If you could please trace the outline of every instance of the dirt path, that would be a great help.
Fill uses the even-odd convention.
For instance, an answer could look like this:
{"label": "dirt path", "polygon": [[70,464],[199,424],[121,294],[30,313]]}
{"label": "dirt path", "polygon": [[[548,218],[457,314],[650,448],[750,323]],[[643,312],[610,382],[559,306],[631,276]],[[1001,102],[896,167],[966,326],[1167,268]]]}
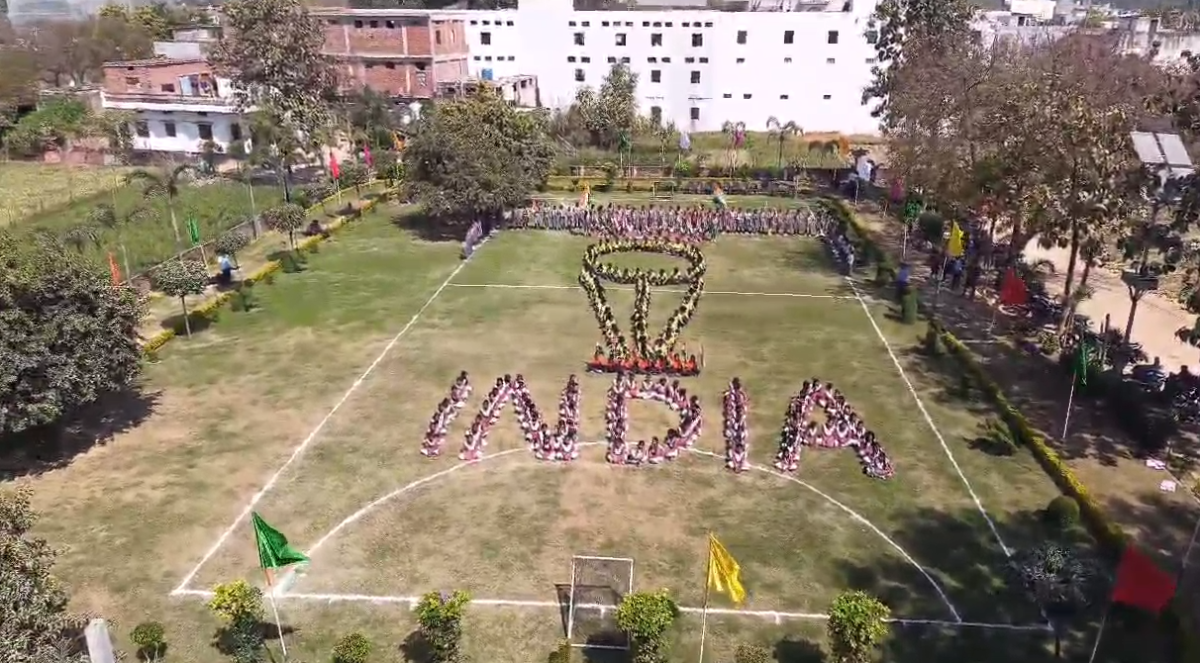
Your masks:
{"label": "dirt path", "polygon": [[[1168,297],[1153,292],[1145,295],[1139,304],[1135,316],[1132,340],[1141,344],[1149,358],[1159,357],[1170,372],[1186,364],[1194,368],[1200,361],[1200,351],[1176,338],[1174,333],[1181,327],[1191,328],[1196,318]],[[1101,324],[1106,315],[1110,317],[1110,324],[1123,331],[1129,315],[1130,305],[1127,289],[1117,273],[1104,269],[1096,269],[1088,279],[1096,293],[1080,305],[1079,310],[1090,317],[1096,327]],[[1054,265],[1057,273],[1046,280],[1051,294],[1062,294],[1070,252],[1065,249],[1041,249],[1032,241],[1024,252],[1029,259],[1049,259]]]}

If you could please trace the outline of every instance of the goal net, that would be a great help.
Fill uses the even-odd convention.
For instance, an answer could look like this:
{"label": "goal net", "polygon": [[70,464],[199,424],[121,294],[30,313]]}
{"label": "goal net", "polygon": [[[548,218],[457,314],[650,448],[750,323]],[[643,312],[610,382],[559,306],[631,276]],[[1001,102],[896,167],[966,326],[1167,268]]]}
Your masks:
{"label": "goal net", "polygon": [[567,603],[567,639],[573,647],[585,648],[629,650],[629,640],[616,624],[616,610],[624,596],[633,591],[634,560],[629,558],[577,555],[572,557],[572,572]]}

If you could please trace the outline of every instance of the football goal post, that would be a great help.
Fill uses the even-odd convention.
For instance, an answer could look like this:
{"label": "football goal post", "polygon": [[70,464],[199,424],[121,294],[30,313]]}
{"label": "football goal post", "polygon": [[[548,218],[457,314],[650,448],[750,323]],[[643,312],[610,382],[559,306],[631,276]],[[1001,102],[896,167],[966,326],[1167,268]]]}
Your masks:
{"label": "football goal post", "polygon": [[572,647],[598,649],[628,650],[630,646],[628,638],[616,624],[616,611],[622,599],[633,590],[634,559],[630,558],[583,555],[572,556],[571,573],[567,611],[567,640]]}

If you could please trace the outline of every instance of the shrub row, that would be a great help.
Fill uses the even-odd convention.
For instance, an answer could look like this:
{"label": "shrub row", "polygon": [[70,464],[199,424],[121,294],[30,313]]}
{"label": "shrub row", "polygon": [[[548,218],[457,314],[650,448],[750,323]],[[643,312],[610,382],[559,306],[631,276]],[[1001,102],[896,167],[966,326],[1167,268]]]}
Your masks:
{"label": "shrub row", "polygon": [[[188,312],[188,319],[193,325],[202,321],[215,321],[219,311],[235,297],[239,290],[230,290],[222,292]],[[351,206],[350,210],[330,223],[326,228],[331,232],[338,230],[348,222],[361,216],[392,195],[395,190],[387,190],[377,197],[367,201],[360,207]],[[163,330],[147,341],[143,346],[143,353],[150,357],[167,343],[176,337],[183,328],[182,320],[176,328]],[[283,268],[283,263],[279,260],[271,260],[243,279],[241,284],[250,286],[269,279]],[[325,239],[320,235],[306,238],[296,244],[297,251],[304,253],[314,252],[317,246]],[[312,213],[321,203],[308,208],[307,213]],[[327,203],[336,197],[336,193],[322,202]]]}
{"label": "shrub row", "polygon": [[[1084,523],[1092,534],[1110,556],[1115,559],[1121,555],[1129,540],[1124,531],[1108,517],[1087,489],[1051,446],[1035,431],[1026,418],[1007,398],[1000,386],[987,375],[984,368],[972,351],[951,333],[939,326],[938,335],[951,354],[988,397],[1016,439],[1030,449],[1037,461],[1064,494],[1073,498],[1078,502]],[[821,202],[844,222],[848,231],[878,265],[895,273],[895,263],[873,240],[870,233],[843,200],[825,197]],[[1179,660],[1186,661],[1200,660],[1200,644],[1186,626],[1177,606],[1173,605],[1162,613],[1160,623],[1178,647]],[[1089,375],[1089,385],[1093,382]]]}

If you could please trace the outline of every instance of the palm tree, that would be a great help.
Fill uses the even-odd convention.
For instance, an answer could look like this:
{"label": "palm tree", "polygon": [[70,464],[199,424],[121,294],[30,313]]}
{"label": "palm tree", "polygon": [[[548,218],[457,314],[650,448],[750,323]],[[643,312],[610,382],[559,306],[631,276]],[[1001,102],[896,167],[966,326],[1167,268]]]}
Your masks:
{"label": "palm tree", "polygon": [[99,227],[87,221],[72,227],[65,232],[63,236],[63,242],[77,251],[82,254],[88,245],[99,247],[101,242],[101,235]]}
{"label": "palm tree", "polygon": [[275,173],[283,188],[285,201],[291,201],[290,178],[292,170],[303,158],[303,147],[296,132],[284,128],[284,124],[268,113],[256,112],[251,117],[249,162],[253,165],[264,167]]}
{"label": "palm tree", "polygon": [[783,165],[783,154],[785,143],[790,137],[803,135],[803,131],[795,121],[789,121],[783,124],[776,116],[772,116],[767,119],[767,126],[769,134],[778,142],[778,168],[782,169]]}
{"label": "palm tree", "polygon": [[181,190],[181,186],[185,179],[195,171],[195,165],[185,164],[158,171],[139,169],[130,173],[126,177],[126,183],[140,183],[143,188],[143,196],[148,199],[165,197],[175,238],[177,252],[182,251],[182,240],[178,225],[176,211],[176,202]]}

